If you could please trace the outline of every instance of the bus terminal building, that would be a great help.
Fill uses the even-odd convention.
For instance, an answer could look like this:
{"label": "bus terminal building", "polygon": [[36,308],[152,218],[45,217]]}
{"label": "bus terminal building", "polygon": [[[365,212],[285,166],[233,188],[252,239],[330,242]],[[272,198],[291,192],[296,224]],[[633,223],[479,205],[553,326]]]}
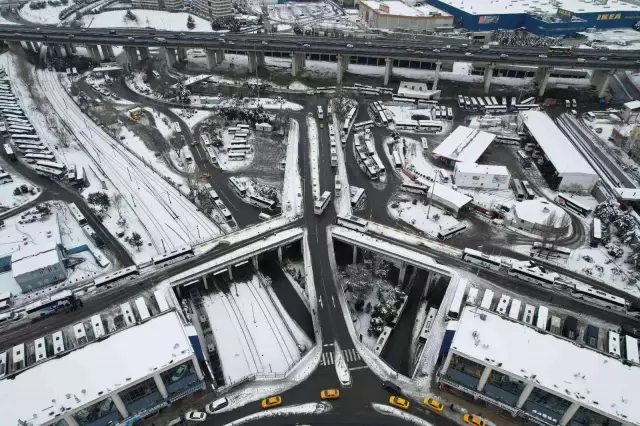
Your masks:
{"label": "bus terminal building", "polygon": [[640,378],[640,367],[624,363],[619,359],[551,333],[544,332],[529,325],[478,307],[467,306],[460,317],[457,331],[439,374],[440,386],[456,393],[470,395],[513,415],[521,417],[534,424],[547,425],[591,426],[596,425],[611,426],[640,424],[640,393],[637,388]]}
{"label": "bus terminal building", "polygon": [[[0,411],[0,425],[59,426],[88,426],[129,425],[187,395],[204,388],[204,376],[181,320],[174,310],[153,317],[142,324],[135,325],[74,350],[44,359],[12,376],[0,381],[0,392],[3,407]],[[14,351],[10,361],[17,362],[19,357],[26,357]],[[6,357],[0,359],[0,371],[7,371],[1,360],[8,361]],[[20,345],[18,350],[24,351],[25,345]]]}

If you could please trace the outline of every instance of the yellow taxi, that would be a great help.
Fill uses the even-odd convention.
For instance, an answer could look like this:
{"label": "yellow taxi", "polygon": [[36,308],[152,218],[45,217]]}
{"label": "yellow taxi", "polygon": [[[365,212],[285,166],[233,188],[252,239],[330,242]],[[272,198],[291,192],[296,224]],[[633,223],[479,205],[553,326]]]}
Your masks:
{"label": "yellow taxi", "polygon": [[283,401],[281,396],[277,395],[275,396],[271,396],[266,398],[261,401],[261,405],[263,409],[272,408],[281,405]]}
{"label": "yellow taxi", "polygon": [[326,389],[321,391],[320,395],[322,400],[331,399],[336,399],[340,397],[340,391],[337,389]]}
{"label": "yellow taxi", "polygon": [[471,425],[478,426],[486,426],[486,422],[481,418],[477,416],[467,413],[463,415],[463,419],[464,423]]}
{"label": "yellow taxi", "polygon": [[320,123],[320,128],[323,129],[324,128],[324,124],[322,123]]}
{"label": "yellow taxi", "polygon": [[199,145],[201,143],[197,140],[193,140],[191,144],[193,146]]}
{"label": "yellow taxi", "polygon": [[210,174],[208,172],[204,172],[200,174],[200,178],[203,179],[205,179],[210,178]]}
{"label": "yellow taxi", "polygon": [[389,404],[402,409],[406,410],[408,409],[410,404],[409,401],[401,397],[397,396],[394,395],[389,398]]}
{"label": "yellow taxi", "polygon": [[442,413],[444,409],[444,405],[439,401],[438,400],[433,398],[425,397],[423,401],[424,405],[431,410],[436,412],[438,413]]}

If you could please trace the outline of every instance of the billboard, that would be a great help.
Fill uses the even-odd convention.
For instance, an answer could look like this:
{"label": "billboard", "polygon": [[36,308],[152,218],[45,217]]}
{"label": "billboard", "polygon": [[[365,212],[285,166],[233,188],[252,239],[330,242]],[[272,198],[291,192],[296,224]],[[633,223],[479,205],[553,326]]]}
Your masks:
{"label": "billboard", "polygon": [[478,19],[478,24],[484,24],[484,25],[497,23],[499,20],[499,15],[491,15],[489,16],[480,16]]}
{"label": "billboard", "polygon": [[558,8],[557,13],[557,18],[564,22],[569,22],[572,20],[573,16],[573,12],[565,9]]}

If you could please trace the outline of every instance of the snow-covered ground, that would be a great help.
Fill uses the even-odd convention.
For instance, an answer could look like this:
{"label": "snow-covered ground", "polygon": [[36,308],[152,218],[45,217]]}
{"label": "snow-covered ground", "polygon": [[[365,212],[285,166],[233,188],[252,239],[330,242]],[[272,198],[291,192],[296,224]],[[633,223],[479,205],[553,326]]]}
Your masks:
{"label": "snow-covered ground", "polygon": [[282,199],[283,213],[288,217],[294,217],[302,214],[302,185],[300,177],[300,173],[298,163],[299,141],[299,124],[295,119],[291,119],[289,125],[287,140],[286,165],[283,188]]}
{"label": "snow-covered ground", "polygon": [[319,141],[318,130],[316,120],[313,116],[307,116],[307,123],[309,146],[309,158],[311,170],[311,176],[313,195],[314,200],[319,199],[324,189],[320,187],[319,178]]}
{"label": "snow-covered ground", "polygon": [[175,130],[171,124],[171,120],[164,114],[150,107],[144,107],[143,109],[151,114],[155,121],[155,126],[163,137],[168,140],[173,135]]}
{"label": "snow-covered ground", "polygon": [[236,382],[248,376],[255,375],[284,374],[302,357],[298,345],[309,345],[308,341],[298,343],[287,324],[291,323],[286,312],[279,312],[277,307],[271,300],[272,295],[268,293],[255,274],[249,281],[232,283],[228,293],[217,291],[203,297],[204,305],[217,345],[223,371],[227,384]]}
{"label": "snow-covered ground", "polygon": [[30,8],[31,1],[23,6],[19,11],[20,17],[33,23],[42,24],[49,24],[54,25],[59,23],[59,16],[60,12],[69,6],[61,5],[57,6],[52,6],[47,4],[46,8],[36,10]]}
{"label": "snow-covered ground", "polygon": [[309,415],[326,413],[332,410],[332,406],[329,402],[311,403],[307,403],[276,408],[267,411],[263,411],[252,414],[226,424],[225,426],[236,426],[261,419],[277,417],[284,417],[294,415]]}
{"label": "snow-covered ground", "polygon": [[397,220],[400,220],[429,236],[435,238],[440,230],[449,228],[455,226],[460,223],[457,219],[450,215],[445,215],[445,210],[433,205],[430,208],[419,201],[414,205],[411,200],[416,197],[409,194],[399,196],[387,206],[388,210],[391,217]]}
{"label": "snow-covered ground", "polygon": [[[180,12],[173,13],[157,10],[131,9],[131,12],[137,17],[137,21],[125,20],[126,10],[107,11],[94,15],[88,14],[81,19],[86,28],[106,28],[119,27],[140,28],[153,27],[159,29],[170,31],[181,31],[188,32],[187,21],[189,14]],[[211,25],[207,20],[191,15],[195,21],[196,25],[193,31],[204,32],[213,32]]]}
{"label": "snow-covered ground", "polygon": [[604,54],[606,54],[608,50],[635,50],[640,49],[640,33],[631,28],[616,28],[616,29],[589,31],[580,33],[579,34],[588,38],[587,44],[581,44],[579,48],[587,48],[602,49]]}
{"label": "snow-covered ground", "polygon": [[[8,183],[0,184],[0,213],[5,214],[9,213],[12,210],[40,196],[41,192],[40,188],[34,185],[22,176],[15,172],[9,163],[5,163],[4,158],[0,158],[0,169],[9,174],[13,181]],[[15,193],[16,188],[25,188],[26,186],[27,192],[20,190],[19,195]]]}
{"label": "snow-covered ground", "polygon": [[213,115],[213,112],[205,110],[196,109],[190,108],[171,108],[170,110],[177,115],[186,123],[190,130],[193,130],[197,124]]}

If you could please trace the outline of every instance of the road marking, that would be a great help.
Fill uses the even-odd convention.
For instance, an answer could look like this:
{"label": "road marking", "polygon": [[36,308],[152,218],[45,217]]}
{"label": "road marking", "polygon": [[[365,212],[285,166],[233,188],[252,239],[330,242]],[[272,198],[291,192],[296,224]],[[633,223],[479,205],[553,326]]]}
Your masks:
{"label": "road marking", "polygon": [[348,369],[349,371],[353,371],[363,369],[365,369],[369,367],[365,365],[363,366],[353,367]]}
{"label": "road marking", "polygon": [[334,362],[334,356],[332,352],[330,352],[327,354],[329,359],[329,364],[333,364]]}
{"label": "road marking", "polygon": [[345,350],[344,352],[345,358],[347,362],[351,362],[351,357],[350,348],[349,350]]}
{"label": "road marking", "polygon": [[322,346],[327,347],[332,346],[335,344],[333,343],[327,343],[329,344],[325,344]]}
{"label": "road marking", "polygon": [[332,302],[334,309],[336,308],[334,296],[333,295],[331,296]]}
{"label": "road marking", "polygon": [[320,295],[319,299],[319,303],[321,310],[323,307],[322,298]]}

